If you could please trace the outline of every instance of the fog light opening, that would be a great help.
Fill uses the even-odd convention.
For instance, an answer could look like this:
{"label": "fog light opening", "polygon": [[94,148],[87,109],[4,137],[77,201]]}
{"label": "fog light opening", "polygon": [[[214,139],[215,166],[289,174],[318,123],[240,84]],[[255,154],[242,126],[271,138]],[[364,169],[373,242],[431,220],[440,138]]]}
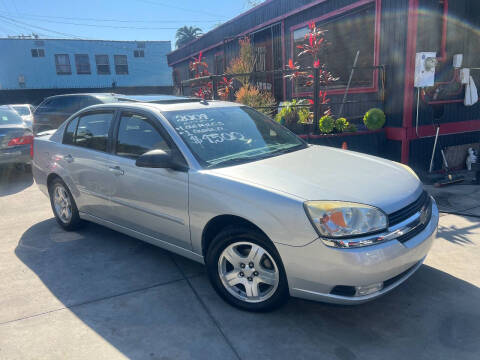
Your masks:
{"label": "fog light opening", "polygon": [[372,294],[379,291],[383,289],[383,282],[379,283],[378,283],[362,286],[356,286],[355,289],[356,289],[355,296],[364,296]]}

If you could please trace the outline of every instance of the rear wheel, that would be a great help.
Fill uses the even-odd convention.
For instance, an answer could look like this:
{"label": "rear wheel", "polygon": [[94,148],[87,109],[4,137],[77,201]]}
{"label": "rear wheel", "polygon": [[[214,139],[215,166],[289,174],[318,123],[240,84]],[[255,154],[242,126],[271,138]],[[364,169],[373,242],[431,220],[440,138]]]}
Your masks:
{"label": "rear wheel", "polygon": [[53,180],[49,187],[50,200],[53,212],[58,223],[62,228],[69,231],[77,229],[81,225],[81,221],[76,204],[68,188],[61,179],[58,178]]}
{"label": "rear wheel", "polygon": [[277,251],[271,242],[262,233],[242,228],[230,228],[223,231],[213,240],[213,244],[208,251],[206,259],[207,271],[214,288],[221,297],[234,306],[251,311],[267,311],[275,309],[284,303],[288,298],[288,287],[284,269]]}

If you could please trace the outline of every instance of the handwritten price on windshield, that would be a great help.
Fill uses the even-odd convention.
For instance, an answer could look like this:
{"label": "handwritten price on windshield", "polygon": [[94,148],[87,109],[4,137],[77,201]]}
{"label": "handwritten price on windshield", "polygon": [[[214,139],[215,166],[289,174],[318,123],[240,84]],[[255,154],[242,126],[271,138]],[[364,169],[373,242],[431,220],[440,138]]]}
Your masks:
{"label": "handwritten price on windshield", "polygon": [[247,140],[243,134],[238,132],[229,132],[227,133],[220,133],[204,134],[200,139],[197,135],[190,136],[190,138],[193,142],[197,144],[201,144],[205,141],[207,141],[211,144],[223,143],[225,141],[234,141],[236,140],[243,141]]}

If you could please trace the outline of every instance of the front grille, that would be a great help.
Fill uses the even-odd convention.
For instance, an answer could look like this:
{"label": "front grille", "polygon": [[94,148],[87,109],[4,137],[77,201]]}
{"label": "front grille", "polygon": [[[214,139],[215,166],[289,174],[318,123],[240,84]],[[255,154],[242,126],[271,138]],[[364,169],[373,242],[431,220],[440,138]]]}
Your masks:
{"label": "front grille", "polygon": [[426,228],[429,223],[431,219],[432,213],[432,205],[431,198],[428,196],[427,201],[424,205],[423,210],[427,214],[423,213],[414,223],[409,224],[412,228],[412,230],[396,239],[397,240],[403,243],[411,239],[420,233]]}
{"label": "front grille", "polygon": [[421,233],[426,228],[432,217],[432,200],[428,196],[427,202],[424,206],[427,213],[422,217],[422,216],[412,224],[409,225],[413,227],[413,229],[407,233],[403,235],[398,237],[397,240],[403,243],[411,239]]}
{"label": "front grille", "polygon": [[421,210],[428,201],[430,201],[430,197],[426,191],[424,191],[417,200],[409,205],[393,213],[388,216],[389,226],[392,226],[402,222],[415,214]]}

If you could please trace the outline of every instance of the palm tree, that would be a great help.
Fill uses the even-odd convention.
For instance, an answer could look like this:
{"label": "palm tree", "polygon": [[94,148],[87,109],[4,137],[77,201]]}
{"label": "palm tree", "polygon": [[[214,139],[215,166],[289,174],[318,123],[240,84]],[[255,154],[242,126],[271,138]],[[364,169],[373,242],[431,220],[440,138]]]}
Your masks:
{"label": "palm tree", "polygon": [[195,39],[199,37],[203,34],[202,30],[198,27],[190,26],[183,26],[176,31],[176,47],[178,48]]}

